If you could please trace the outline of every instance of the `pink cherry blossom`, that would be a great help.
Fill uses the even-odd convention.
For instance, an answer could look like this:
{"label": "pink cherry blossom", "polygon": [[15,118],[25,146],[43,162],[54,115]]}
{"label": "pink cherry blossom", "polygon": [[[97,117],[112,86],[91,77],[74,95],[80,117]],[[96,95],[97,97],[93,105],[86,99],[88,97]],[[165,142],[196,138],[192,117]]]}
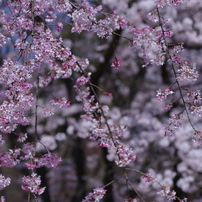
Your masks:
{"label": "pink cherry blossom", "polygon": [[121,65],[122,59],[118,59],[116,57],[111,66],[114,70],[118,70]]}
{"label": "pink cherry blossom", "polygon": [[[175,0],[135,1],[119,0],[118,5],[116,0],[104,0],[97,2],[85,0],[78,1],[56,0],[9,0],[1,1],[0,24],[1,69],[0,74],[0,166],[3,172],[8,167],[18,172],[20,168],[31,174],[22,177],[21,189],[28,192],[30,198],[22,198],[22,201],[32,200],[32,195],[36,200],[40,200],[37,195],[44,193],[45,187],[41,187],[45,178],[47,185],[47,193],[52,201],[56,198],[60,201],[76,199],[89,189],[102,185],[102,188],[96,188],[84,198],[82,202],[102,200],[105,195],[114,197],[113,201],[138,201],[130,197],[135,195],[142,201],[176,200],[184,202],[188,199],[180,199],[177,195],[185,195],[194,200],[200,200],[198,195],[201,185],[199,178],[202,168],[200,161],[202,152],[198,143],[202,143],[201,121],[202,113],[200,85],[200,77],[202,62],[200,57],[202,32],[201,25],[201,12],[200,1]],[[8,196],[11,177],[18,183],[15,178],[6,172],[7,177],[0,174],[1,190],[5,189],[4,193]],[[34,172],[43,167],[47,168],[43,177]],[[155,170],[149,174],[141,172],[151,168]],[[69,189],[68,193],[63,191],[64,187]],[[5,197],[1,196],[0,201],[5,201]],[[111,71],[110,67],[118,72]],[[173,192],[170,187],[176,188]]]}
{"label": "pink cherry blossom", "polygon": [[141,177],[147,182],[151,182],[155,180],[151,175],[151,173],[147,173],[149,174],[145,174]]}
{"label": "pink cherry blossom", "polygon": [[51,104],[60,107],[58,108],[66,107],[70,106],[70,101],[66,101],[68,100],[64,97],[62,98],[56,98],[55,100],[51,100]]}
{"label": "pink cherry blossom", "polygon": [[63,30],[63,25],[60,21],[59,23],[58,21],[57,26],[56,28],[58,32],[61,32],[62,28]]}
{"label": "pink cherry blossom", "polygon": [[190,64],[190,62],[188,61],[184,61],[180,63],[180,66],[178,70],[178,75],[179,73],[178,79],[181,81],[189,82],[193,82],[196,81],[199,76],[198,71],[197,73],[195,65]]}
{"label": "pink cherry blossom", "polygon": [[7,178],[1,174],[0,175],[0,190],[4,189],[6,187],[10,184],[11,180],[10,178]]}
{"label": "pink cherry blossom", "polygon": [[43,193],[45,189],[45,187],[41,187],[40,188],[41,180],[39,175],[38,177],[36,173],[33,173],[29,176],[24,176],[22,179],[23,185],[20,187],[24,190],[31,193],[39,195]]}
{"label": "pink cherry blossom", "polygon": [[84,200],[81,201],[83,202],[88,202],[95,201],[99,201],[103,198],[106,193],[106,192],[107,191],[102,188],[97,188],[92,191],[94,192],[89,193],[88,196],[86,196]]}
{"label": "pink cherry blossom", "polygon": [[157,93],[156,97],[160,100],[162,101],[162,100],[166,99],[168,95],[174,94],[174,93],[169,87],[164,90],[159,89],[157,92]]}

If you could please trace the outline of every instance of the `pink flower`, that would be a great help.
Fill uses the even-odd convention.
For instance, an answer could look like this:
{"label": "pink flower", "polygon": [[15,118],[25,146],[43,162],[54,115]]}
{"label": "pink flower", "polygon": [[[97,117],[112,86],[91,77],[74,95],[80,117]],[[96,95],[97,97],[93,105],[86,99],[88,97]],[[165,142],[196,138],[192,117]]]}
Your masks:
{"label": "pink flower", "polygon": [[136,156],[133,151],[132,149],[127,146],[123,144],[118,143],[120,144],[116,146],[118,148],[116,148],[117,150],[118,160],[116,160],[116,164],[121,167],[124,167],[130,164],[130,163],[135,161],[136,157]]}
{"label": "pink flower", "polygon": [[57,31],[60,32],[61,32],[62,28],[63,28],[63,24],[60,22],[58,22],[56,26]]}
{"label": "pink flower", "polygon": [[201,99],[201,94],[200,90],[188,90],[187,94],[189,102],[193,104],[199,103],[200,102],[202,98]]}
{"label": "pink flower", "polygon": [[60,157],[59,159],[58,156],[56,154],[52,153],[49,152],[49,153],[43,155],[39,160],[38,167],[42,167],[43,166],[57,168],[59,163],[62,161]]}
{"label": "pink flower", "polygon": [[151,182],[155,180],[153,179],[155,178],[151,177],[151,173],[147,173],[149,174],[145,174],[141,177],[147,182]]}
{"label": "pink flower", "polygon": [[112,97],[112,93],[109,93],[103,90],[102,91],[103,95],[107,95],[108,97]]}
{"label": "pink flower", "polygon": [[86,85],[84,84],[88,83],[89,79],[90,81],[90,75],[92,74],[88,73],[87,77],[85,76],[81,76],[77,79],[76,83],[80,85]]}
{"label": "pink flower", "polygon": [[12,150],[10,149],[8,152],[4,153],[0,152],[0,167],[14,167],[19,161],[18,156],[19,158],[20,153],[20,149],[16,149]]}
{"label": "pink flower", "polygon": [[4,145],[5,143],[4,138],[3,140],[2,135],[0,135],[0,147]]}
{"label": "pink flower", "polygon": [[166,104],[165,111],[169,111],[173,106],[174,105],[168,104],[167,106]]}
{"label": "pink flower", "polygon": [[97,188],[92,191],[94,192],[89,193],[88,196],[86,196],[84,200],[81,201],[83,202],[88,202],[97,201],[97,202],[101,200],[104,196],[106,194],[106,190],[105,190],[102,188]]}
{"label": "pink flower", "polygon": [[171,37],[173,36],[173,32],[169,29],[170,30],[165,30],[164,34],[166,35],[164,36]]}
{"label": "pink flower", "polygon": [[10,184],[11,180],[10,178],[7,178],[1,174],[0,175],[0,190],[4,189],[6,187]]}
{"label": "pink flower", "polygon": [[45,189],[45,187],[40,188],[41,180],[39,175],[38,177],[36,173],[32,173],[31,176],[25,176],[22,178],[23,184],[21,187],[23,190],[30,192],[34,194],[38,194],[39,195],[43,193]]}
{"label": "pink flower", "polygon": [[196,67],[195,65],[191,65],[189,61],[184,60],[184,62],[183,60],[180,64],[180,67],[177,72],[178,72],[179,75],[178,75],[177,79],[181,81],[189,82],[193,82],[196,81],[199,76],[198,71],[196,71]]}
{"label": "pink flower", "polygon": [[6,201],[4,196],[1,196],[0,198],[0,202],[5,202]]}
{"label": "pink flower", "polygon": [[174,93],[169,86],[168,88],[167,88],[164,90],[162,91],[160,88],[157,92],[157,95],[156,95],[158,99],[162,101],[167,98],[167,96]]}
{"label": "pink flower", "polygon": [[87,77],[82,76],[78,78],[76,82],[78,82],[76,83],[80,85],[84,85],[90,80],[86,78]]}
{"label": "pink flower", "polygon": [[194,132],[193,139],[193,140],[197,142],[202,143],[202,131],[195,130]]}
{"label": "pink flower", "polygon": [[62,98],[56,98],[56,100],[51,100],[51,104],[60,107],[58,108],[69,107],[71,102],[66,100],[66,98],[64,97]]}
{"label": "pink flower", "polygon": [[45,118],[49,117],[50,116],[54,115],[54,110],[46,108],[42,108],[41,111],[41,115]]}
{"label": "pink flower", "polygon": [[118,70],[121,64],[122,60],[123,59],[117,59],[116,56],[111,66],[114,70]]}
{"label": "pink flower", "polygon": [[27,138],[27,133],[22,133],[18,135],[18,137],[17,141],[20,142],[24,142]]}
{"label": "pink flower", "polygon": [[170,191],[170,187],[169,186],[165,186],[161,188],[163,189],[156,194],[158,194],[162,196],[166,196],[166,198],[170,201],[172,201],[176,199],[176,192],[174,191]]}

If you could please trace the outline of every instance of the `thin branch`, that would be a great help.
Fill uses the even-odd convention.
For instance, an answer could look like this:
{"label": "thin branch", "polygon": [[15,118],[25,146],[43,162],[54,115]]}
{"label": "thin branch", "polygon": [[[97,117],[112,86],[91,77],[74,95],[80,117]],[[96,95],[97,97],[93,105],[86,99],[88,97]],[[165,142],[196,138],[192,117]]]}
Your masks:
{"label": "thin branch", "polygon": [[142,202],[146,202],[144,200],[139,193],[133,186],[130,182],[126,173],[124,173],[124,176],[126,180],[127,185],[129,185],[132,190],[136,193]]}
{"label": "thin branch", "polygon": [[[179,90],[180,96],[182,100],[186,113],[188,120],[190,124],[194,131],[195,130],[196,130],[192,122],[191,121],[188,111],[184,97],[182,91],[182,89],[179,82],[177,78],[177,74],[173,63],[171,63],[172,70],[174,74],[176,84],[177,84]],[[166,47],[165,51],[163,46],[162,48],[166,53],[169,59],[172,61],[171,55],[169,49],[168,50],[168,45],[166,40],[165,33],[161,19],[161,17],[159,9],[157,7],[157,12],[159,20],[159,24],[161,29],[164,42],[166,46]]]}

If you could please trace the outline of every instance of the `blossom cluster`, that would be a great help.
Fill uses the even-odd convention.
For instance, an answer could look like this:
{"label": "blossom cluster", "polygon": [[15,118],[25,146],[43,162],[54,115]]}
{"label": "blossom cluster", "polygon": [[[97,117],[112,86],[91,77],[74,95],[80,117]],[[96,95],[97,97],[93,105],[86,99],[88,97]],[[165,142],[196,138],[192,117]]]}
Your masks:
{"label": "blossom cluster", "polygon": [[157,193],[162,196],[166,196],[166,198],[170,201],[172,201],[176,199],[176,192],[174,191],[170,191],[170,187],[166,186],[162,187],[162,190]]}
{"label": "blossom cluster", "polygon": [[97,20],[97,15],[99,15],[103,14],[102,10],[102,6],[92,7],[87,0],[84,0],[79,6],[79,10],[75,10],[70,14],[69,15],[72,19],[73,23],[72,28],[72,32],[75,32],[80,33],[83,31],[93,32],[97,34],[99,38],[108,38],[112,35],[113,31],[118,29],[125,28],[127,24],[127,22],[123,17],[119,17],[116,13],[106,14],[109,16],[103,19]]}
{"label": "blossom cluster", "polygon": [[179,63],[180,65],[180,66],[177,72],[180,75],[176,78],[180,81],[193,82],[195,82],[199,76],[198,71],[197,73],[195,65],[191,65],[190,62],[185,60],[186,61],[183,61]]}
{"label": "blossom cluster", "polygon": [[81,201],[83,202],[88,202],[93,201],[98,202],[103,198],[106,193],[106,192],[107,191],[102,188],[97,188],[93,190],[93,192],[88,194],[88,196],[86,196],[84,200]]}
{"label": "blossom cluster", "polygon": [[23,190],[30,192],[34,194],[35,194],[39,195],[43,193],[45,189],[45,187],[40,187],[41,181],[40,176],[39,176],[35,173],[33,173],[29,176],[24,176],[22,179],[23,185],[21,186]]}
{"label": "blossom cluster", "polygon": [[156,5],[161,8],[163,8],[166,4],[176,6],[178,6],[182,3],[186,2],[188,0],[155,0]]}
{"label": "blossom cluster", "polygon": [[91,127],[89,129],[89,135],[88,133],[89,138],[98,141],[98,142],[101,147],[105,147],[109,149],[109,152],[115,153],[115,154],[114,158],[117,165],[121,167],[125,167],[136,159],[136,155],[134,153],[131,148],[121,143],[120,144],[119,138],[123,135],[124,131],[124,129],[119,126],[114,125],[109,123],[109,120],[106,121],[106,114],[108,114],[108,110],[109,110],[107,106],[101,106],[100,103],[99,103],[95,101],[95,97],[94,95],[90,95],[90,88],[83,88],[83,86],[81,86],[86,84],[86,82],[83,83],[79,83],[79,85],[75,86],[75,90],[76,89],[78,94],[76,98],[77,98],[77,100],[81,102],[82,100],[84,107],[85,115],[81,115],[85,122],[90,122]]}
{"label": "blossom cluster", "polygon": [[[55,153],[50,153],[57,148],[56,142],[67,137],[61,132],[55,139],[45,135],[41,136],[41,142],[38,130],[38,122],[39,106],[44,119],[54,114],[53,110],[39,105],[39,97],[44,97],[41,92],[52,91],[48,88],[52,83],[71,78],[75,82],[76,100],[82,103],[84,113],[81,117],[83,122],[89,127],[83,136],[96,141],[100,147],[106,147],[109,154],[107,158],[113,161],[120,167],[126,167],[137,159],[132,147],[121,142],[128,132],[116,118],[112,117],[110,109],[100,103],[96,90],[99,89],[105,95],[112,96],[110,94],[91,83],[91,72],[86,73],[89,66],[89,59],[80,59],[73,54],[70,48],[65,46],[62,37],[54,37],[54,26],[57,32],[61,32],[64,26],[63,21],[58,21],[58,14],[63,13],[72,20],[66,24],[71,25],[71,32],[80,33],[84,32],[94,33],[100,38],[110,40],[115,31],[127,28],[133,39],[125,38],[130,41],[133,49],[142,51],[138,56],[143,59],[143,68],[149,65],[160,66],[170,63],[174,71],[176,83],[183,81],[190,83],[196,81],[199,75],[195,65],[179,56],[179,52],[183,49],[181,45],[174,45],[171,51],[166,39],[173,37],[173,33],[169,26],[168,20],[160,17],[159,8],[163,8],[166,4],[176,6],[187,0],[155,0],[157,9],[150,12],[148,18],[154,26],[148,26],[136,27],[129,24],[127,20],[115,12],[105,13],[103,7],[92,5],[88,0],[84,0],[79,4],[64,0],[39,0],[35,1],[29,0],[9,0],[5,4],[9,7],[0,13],[1,22],[0,47],[7,45],[13,47],[13,53],[3,60],[0,73],[1,94],[0,115],[0,130],[4,135],[13,133],[17,131],[19,125],[33,127],[35,131],[33,143],[28,142],[28,136],[26,132],[17,134],[17,142],[15,148],[0,153],[0,167],[13,167],[20,163],[24,163],[32,174],[28,176],[23,176],[21,189],[31,193],[41,195],[46,188],[41,186],[41,178],[33,171],[39,167],[57,168],[61,160]],[[190,111],[202,117],[202,107],[200,106],[201,94],[199,90],[187,90],[187,103]],[[169,123],[165,130],[165,135],[172,135],[175,128],[180,128],[184,119],[183,112],[172,115]],[[105,189],[96,187],[82,202],[100,201],[106,193]],[[61,108],[70,107],[70,102],[68,96],[53,96],[55,99],[49,99],[49,104]],[[171,201],[176,199],[176,193],[166,186],[158,193]],[[157,90],[157,98],[162,101],[175,92],[168,86],[166,90]],[[10,184],[11,179],[0,175],[1,190]],[[114,70],[118,70],[123,60],[115,57],[111,65]],[[200,130],[195,130],[194,137],[201,142],[201,134]],[[155,180],[147,173],[143,177],[148,183]],[[0,146],[4,147],[5,141],[0,134]],[[169,110],[174,105],[168,104],[165,110]],[[35,117],[35,124],[32,118]],[[1,201],[5,201],[2,196]]]}
{"label": "blossom cluster", "polygon": [[132,42],[131,47],[132,48],[136,50],[141,50],[142,52],[143,57],[145,61],[143,65],[144,68],[150,64],[163,65],[165,61],[166,55],[166,44],[164,38],[164,34],[168,37],[172,37],[172,32],[171,34],[170,30],[165,30],[163,35],[161,30],[153,27],[146,26],[142,28],[131,27],[129,28],[133,34],[133,38]]}
{"label": "blossom cluster", "polygon": [[174,130],[178,129],[178,128],[182,127],[183,119],[184,121],[183,113],[177,113],[179,114],[175,114],[171,116],[169,124],[165,127],[164,126],[165,132],[164,136],[165,135],[166,136],[172,135],[174,134]]}
{"label": "blossom cluster", "polygon": [[0,190],[4,189],[6,187],[10,184],[11,180],[10,178],[7,178],[1,174],[0,175]]}
{"label": "blossom cluster", "polygon": [[122,59],[119,59],[115,58],[111,66],[114,70],[118,70],[121,65]]}
{"label": "blossom cluster", "polygon": [[174,93],[169,86],[168,88],[167,88],[164,90],[159,89],[157,92],[157,93],[156,97],[160,100],[162,101],[167,98],[168,95],[174,94]]}
{"label": "blossom cluster", "polygon": [[188,90],[187,93],[187,95],[189,103],[194,104],[200,103],[202,98],[201,99],[201,94],[200,90]]}
{"label": "blossom cluster", "polygon": [[58,108],[66,107],[70,106],[70,101],[66,101],[68,100],[64,97],[62,98],[56,98],[56,99],[51,101],[51,104],[60,107]]}
{"label": "blossom cluster", "polygon": [[146,174],[142,175],[142,178],[147,182],[151,182],[155,180],[151,175],[151,173]]}

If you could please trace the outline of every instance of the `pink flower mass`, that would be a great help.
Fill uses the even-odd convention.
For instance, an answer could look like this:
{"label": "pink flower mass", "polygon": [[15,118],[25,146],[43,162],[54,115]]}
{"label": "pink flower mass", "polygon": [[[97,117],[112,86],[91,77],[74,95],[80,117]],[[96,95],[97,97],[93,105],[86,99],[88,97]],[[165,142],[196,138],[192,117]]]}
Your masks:
{"label": "pink flower mass", "polygon": [[26,201],[55,202],[59,201],[86,202],[126,202],[133,201],[148,202],[153,201],[160,202],[164,201],[195,202],[202,201],[201,186],[202,160],[202,130],[201,123],[202,113],[201,90],[202,56],[201,1],[177,0],[97,0],[93,1],[89,0],[0,0],[0,168],[0,201]]}
{"label": "pink flower mass", "polygon": [[116,57],[111,66],[114,70],[118,70],[121,65],[122,59],[118,59]]}
{"label": "pink flower mass", "polygon": [[31,176],[24,176],[22,179],[23,182],[22,189],[29,192],[40,195],[41,194],[44,192],[45,188],[46,187],[40,188],[42,187],[39,187],[41,183],[40,176],[37,176],[36,173],[32,173]]}

